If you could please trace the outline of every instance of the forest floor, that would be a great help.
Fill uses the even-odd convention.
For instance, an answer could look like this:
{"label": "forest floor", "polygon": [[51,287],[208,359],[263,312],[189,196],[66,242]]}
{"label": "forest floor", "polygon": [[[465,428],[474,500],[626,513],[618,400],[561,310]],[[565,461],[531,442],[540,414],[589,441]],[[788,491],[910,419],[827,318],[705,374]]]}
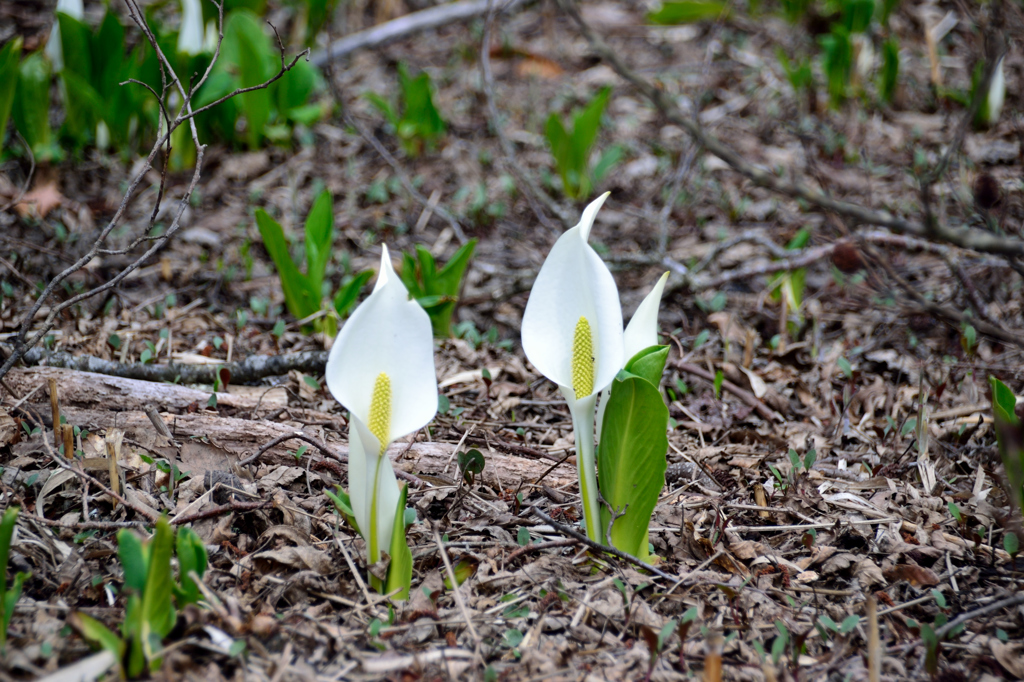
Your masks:
{"label": "forest floor", "polygon": [[[510,162],[493,130],[481,68],[482,17],[353,54],[328,72],[338,109],[288,146],[246,152],[210,145],[202,177],[170,245],[113,290],[64,313],[45,348],[135,366],[227,361],[329,349],[330,339],[304,333],[286,313],[280,284],[252,217],[262,207],[298,239],[312,200],[324,188],[334,197],[335,256],[327,272],[332,285],[379,262],[382,243],[396,256],[422,244],[443,262],[459,247],[460,234],[434,207],[452,212],[466,237],[479,239],[457,308],[456,337],[437,341],[437,375],[446,408],[429,427],[390,449],[396,469],[415,476],[408,498],[419,519],[407,533],[414,558],[413,597],[395,606],[366,590],[363,540],[340,519],[325,491],[346,485],[347,418],[316,371],[296,369],[244,386],[176,386],[43,366],[19,366],[5,376],[0,405],[0,500],[22,507],[10,569],[31,572],[12,619],[0,678],[25,679],[57,672],[93,653],[66,623],[76,610],[116,627],[125,615],[116,533],[123,526],[151,526],[160,511],[193,527],[210,549],[206,607],[181,612],[159,676],[170,679],[609,680],[868,680],[868,657],[881,658],[881,679],[995,680],[1024,678],[1024,598],[1002,537],[1020,523],[1007,493],[991,418],[989,375],[1024,393],[1022,278],[1005,258],[885,232],[756,186],[702,149],[600,59],[572,21],[544,2],[496,19],[488,51],[501,127],[517,153]],[[669,474],[649,532],[660,575],[582,545],[555,526],[575,527],[579,516],[572,425],[558,390],[523,355],[518,331],[532,280],[564,224],[519,183],[513,170],[528,173],[574,221],[583,207],[562,199],[543,130],[550,111],[566,116],[606,84],[614,88],[597,148],[621,145],[624,158],[596,191],[611,191],[590,239],[615,272],[626,320],[667,266],[671,274],[659,317],[663,341],[671,348],[662,388],[671,414]],[[960,125],[964,107],[934,99],[923,27],[953,6],[902,4],[891,19],[905,56],[900,87],[891,107],[856,99],[835,110],[794,95],[775,53],[814,47],[804,28],[770,16],[673,27],[652,27],[634,2],[587,3],[582,16],[633,68],[684,107],[699,107],[701,126],[748,160],[842,200],[917,218],[922,210],[914,163],[938,164]],[[83,158],[35,171],[36,212],[0,211],[0,340],[13,339],[40,286],[74,261],[118,207],[133,165],[91,150]],[[1024,216],[1022,54],[1018,43],[1006,56],[1009,99],[1001,123],[986,131],[969,130],[932,193],[934,215],[952,227],[997,225],[1002,234],[1019,235]],[[435,150],[410,159],[363,93],[394,95],[399,62],[430,72],[448,131]],[[968,88],[981,37],[966,15],[943,44],[942,68],[949,87]],[[56,379],[62,417],[76,428],[89,480],[54,461],[49,379]],[[117,249],[152,212],[161,174],[153,170],[110,241]],[[100,256],[70,278],[57,301],[108,280],[132,259]],[[121,504],[108,493],[105,435],[121,432]],[[0,175],[0,204],[17,197],[29,166],[12,161]],[[457,471],[458,452],[481,451],[486,467],[470,482]],[[994,179],[999,201],[989,210],[977,207],[974,187],[983,173]],[[782,309],[777,276],[804,283],[797,310]],[[190,174],[169,175],[165,211],[187,190]],[[176,461],[184,475],[172,493],[155,457]],[[457,595],[447,585],[447,560],[464,579]],[[145,411],[156,408],[171,437],[159,434]],[[353,29],[350,13],[338,13],[336,36]],[[1008,26],[1021,26],[1020,8],[1007,2]],[[810,241],[790,253],[785,247],[805,228]],[[396,156],[394,166],[377,153],[374,139]],[[325,448],[286,437],[297,430]],[[402,188],[407,177],[428,206]],[[956,321],[938,309],[974,313]],[[979,319],[1006,333],[984,334]],[[876,622],[881,644],[868,646]]]}

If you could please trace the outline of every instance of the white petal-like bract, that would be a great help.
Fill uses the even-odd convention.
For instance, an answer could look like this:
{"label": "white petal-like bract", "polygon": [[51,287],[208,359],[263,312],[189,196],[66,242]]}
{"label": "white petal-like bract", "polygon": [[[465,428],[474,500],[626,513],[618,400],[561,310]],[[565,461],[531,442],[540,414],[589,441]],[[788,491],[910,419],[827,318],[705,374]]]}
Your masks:
{"label": "white petal-like bract", "polygon": [[384,247],[378,280],[372,293],[355,311],[339,332],[330,353],[326,370],[326,379],[329,390],[342,405],[368,424],[371,399],[377,377],[382,373],[388,374],[391,384],[392,397],[389,442],[425,426],[436,413],[438,399],[433,350],[433,336],[429,317],[416,300],[410,300],[407,290],[392,268],[386,246]]}
{"label": "white petal-like bract", "polygon": [[586,317],[592,331],[594,362],[594,392],[598,392],[610,383],[621,367],[623,351],[623,326],[617,286],[608,268],[587,241],[596,213],[609,194],[604,194],[585,208],[581,222],[562,234],[552,248],[535,281],[523,316],[522,339],[525,355],[542,374],[562,387],[572,387],[572,353],[575,330],[580,317]]}
{"label": "white petal-like bract", "polygon": [[658,344],[658,316],[661,300],[669,273],[665,272],[659,279],[651,291],[640,304],[626,328],[624,334],[624,352],[623,365],[627,362],[637,353],[651,346]]}
{"label": "white petal-like bract", "polygon": [[203,50],[204,34],[202,8],[199,0],[181,0],[181,23],[179,29],[177,48],[179,53],[191,55],[197,54]]}

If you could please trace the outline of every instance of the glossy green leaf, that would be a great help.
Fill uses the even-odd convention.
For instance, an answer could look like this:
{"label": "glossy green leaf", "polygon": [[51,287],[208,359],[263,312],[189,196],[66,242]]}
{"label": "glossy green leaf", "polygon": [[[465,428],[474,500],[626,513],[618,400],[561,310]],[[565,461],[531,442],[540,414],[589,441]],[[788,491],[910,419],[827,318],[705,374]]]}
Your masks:
{"label": "glossy green leaf", "polygon": [[400,491],[389,553],[391,558],[388,570],[385,593],[390,593],[395,590],[399,590],[392,598],[398,601],[403,601],[407,599],[411,585],[413,563],[411,551],[408,546],[406,537],[405,508],[408,489],[408,485],[403,485]]}
{"label": "glossy green leaf", "polygon": [[336,486],[335,493],[327,489],[324,490],[325,494],[331,499],[337,510],[357,533],[361,534],[352,509],[350,497],[340,486]]}
{"label": "glossy green leaf", "polygon": [[[642,558],[648,557],[648,529],[651,516],[663,486],[666,467],[668,411],[656,386],[644,378],[620,374],[613,382],[603,422],[597,456],[599,485],[602,497],[618,514],[624,512],[612,525],[610,540],[615,547]],[[606,528],[611,518],[608,507],[601,505],[601,525]]]}
{"label": "glossy green leaf", "polygon": [[62,12],[57,12],[57,19],[60,25],[60,35],[64,61],[64,70],[72,72],[77,74],[88,82],[92,79],[92,38],[90,28],[83,22]]}
{"label": "glossy green leaf", "polygon": [[658,10],[648,15],[648,19],[652,23],[660,25],[675,25],[693,23],[704,21],[724,19],[728,17],[729,11],[729,5],[723,2],[691,0],[677,1],[663,2]]}
{"label": "glossy green leaf", "polygon": [[11,544],[20,508],[12,505],[6,509],[0,523],[0,647],[5,646],[7,631],[13,614],[14,606],[21,594],[23,584],[29,574],[19,571],[14,577],[12,584],[8,587],[6,579]]}
{"label": "glossy green leaf", "polygon": [[625,365],[624,371],[642,378],[646,380],[656,387],[660,385],[662,375],[670,348],[666,345],[655,345],[642,350],[633,356]]}

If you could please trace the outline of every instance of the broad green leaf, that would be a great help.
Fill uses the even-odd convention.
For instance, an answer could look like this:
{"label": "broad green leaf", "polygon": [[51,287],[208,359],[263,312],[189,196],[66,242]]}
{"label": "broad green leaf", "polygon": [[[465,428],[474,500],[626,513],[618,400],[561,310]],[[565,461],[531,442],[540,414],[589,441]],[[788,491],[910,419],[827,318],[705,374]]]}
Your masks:
{"label": "broad green leaf", "polygon": [[57,12],[57,19],[60,25],[60,35],[64,61],[64,70],[75,73],[88,82],[92,80],[92,38],[90,28],[83,22],[62,12]]}
{"label": "broad green leaf", "polygon": [[22,38],[19,36],[9,41],[0,51],[0,151],[3,151],[3,143],[8,121],[11,111],[18,81],[18,67],[22,46]]}
{"label": "broad green leaf", "polygon": [[150,542],[152,546],[148,566],[147,578],[141,604],[139,637],[142,643],[145,656],[152,666],[157,664],[155,657],[159,650],[161,641],[173,628],[176,616],[172,603],[171,557],[173,548],[173,532],[166,517],[161,517],[157,523],[155,533]]}
{"label": "broad green leaf", "polygon": [[385,593],[389,593],[395,590],[399,590],[392,598],[398,601],[404,601],[408,598],[412,577],[413,560],[406,538],[405,508],[408,486],[403,485],[399,496],[389,552],[391,557],[391,561],[388,571]]}
{"label": "broad green leaf", "polygon": [[114,654],[115,658],[120,661],[124,655],[125,643],[120,637],[100,622],[84,613],[76,611],[69,614],[68,623],[73,628],[85,639]]}
{"label": "broad green leaf", "polygon": [[121,76],[125,63],[124,44],[124,28],[118,19],[116,14],[108,9],[91,43],[92,75],[93,86],[106,101],[111,102],[118,91],[122,89],[118,83],[124,80]]}
{"label": "broad green leaf", "polygon": [[306,104],[315,89],[318,77],[318,73],[315,66],[301,58],[291,70],[281,77],[277,90],[277,110],[283,114],[289,112]]}
{"label": "broad green leaf", "polygon": [[179,577],[180,587],[175,590],[178,597],[178,607],[198,602],[200,597],[200,590],[190,575],[193,571],[201,580],[205,573],[208,563],[208,557],[206,549],[200,537],[191,528],[180,528],[177,534],[176,545],[179,568]]}
{"label": "broad green leaf", "polygon": [[135,533],[127,529],[123,529],[118,532],[117,538],[118,542],[118,554],[124,573],[125,586],[133,590],[138,594],[142,594],[145,587],[148,569],[147,553],[142,542]]}
{"label": "broad green leaf", "polygon": [[80,146],[92,141],[96,125],[101,119],[104,106],[101,96],[85,78],[71,69],[65,69],[61,74],[61,79],[64,83],[66,96],[65,105],[67,114],[64,121],[63,132],[76,142]]}
{"label": "broad green leaf", "polygon": [[709,20],[726,19],[729,13],[728,3],[712,1],[687,0],[679,1],[663,2],[658,10],[648,15],[648,20],[655,24],[662,25],[674,25],[692,23]]}
{"label": "broad green leaf", "polygon": [[657,388],[660,384],[669,349],[668,345],[654,345],[640,351],[627,362],[624,371],[643,378]]}
{"label": "broad green leaf", "polygon": [[624,155],[624,150],[622,146],[618,145],[612,145],[601,154],[598,161],[595,165],[591,172],[591,178],[594,183],[598,183],[617,165]]}
{"label": "broad green leaf", "polygon": [[[656,386],[645,379],[630,375],[623,380],[616,378],[613,382],[604,417],[597,457],[599,485],[602,496],[617,513],[625,510],[624,515],[616,519],[612,527],[610,541],[617,548],[643,558],[648,556],[648,529],[651,515],[663,487],[666,467],[668,411]],[[601,525],[606,528],[611,517],[607,508],[601,505]]]}
{"label": "broad green leaf", "polygon": [[17,83],[12,110],[15,126],[25,139],[30,147],[37,163],[43,161],[58,160],[61,155],[59,148],[54,144],[52,132],[49,121],[50,101],[50,66],[41,53],[37,52],[25,58],[19,66]]}
{"label": "broad green leaf", "polygon": [[333,204],[330,192],[325,190],[319,194],[310,210],[305,223],[305,246],[307,261],[306,287],[311,295],[315,295],[318,304],[320,299],[324,274],[327,264],[331,257],[333,240]]}
{"label": "broad green leaf", "polygon": [[284,235],[282,227],[262,209],[257,209],[255,213],[258,227],[265,247],[277,268],[288,310],[298,319],[303,319],[319,310],[319,299],[314,297],[306,277],[301,274],[292,259]]}
{"label": "broad green leaf", "polygon": [[[245,11],[237,11],[230,14],[224,28],[225,38],[222,47],[222,57],[237,68],[239,86],[244,88],[257,86],[267,81],[274,71],[269,59],[272,55],[271,46],[260,21],[255,15]],[[247,143],[251,149],[258,148],[270,117],[271,107],[271,93],[265,88],[240,94],[241,111],[245,114]]]}

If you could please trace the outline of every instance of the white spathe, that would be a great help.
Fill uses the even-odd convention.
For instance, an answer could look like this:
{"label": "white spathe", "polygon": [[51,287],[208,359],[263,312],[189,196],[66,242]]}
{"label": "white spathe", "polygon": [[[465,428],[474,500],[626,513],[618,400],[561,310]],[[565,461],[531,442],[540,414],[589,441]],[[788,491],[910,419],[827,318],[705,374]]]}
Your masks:
{"label": "white spathe", "polygon": [[63,70],[64,65],[59,21],[55,14],[62,13],[80,21],[84,15],[83,0],[58,0],[55,12],[53,27],[44,52],[51,62],[53,74]]}
{"label": "white spathe", "polygon": [[177,52],[185,54],[194,55],[203,51],[204,33],[202,8],[199,0],[181,0],[182,17],[178,35]]}
{"label": "white spathe", "polygon": [[[399,494],[399,487],[385,449],[389,443],[426,425],[436,413],[438,399],[433,350],[433,337],[429,317],[417,301],[409,299],[408,291],[394,271],[385,245],[382,254],[380,271],[373,292],[355,311],[338,333],[331,350],[326,369],[326,385],[337,401],[350,411],[349,493],[355,518],[368,544],[376,550],[377,556],[370,556],[371,563],[379,560],[379,551],[389,549]],[[378,377],[385,373],[390,381],[390,416],[386,442],[381,443],[370,427],[371,403]],[[374,515],[377,521],[375,529],[370,526]]]}
{"label": "white spathe", "polygon": [[606,193],[586,207],[579,223],[561,235],[552,248],[534,283],[524,313],[522,327],[522,342],[526,356],[540,373],[560,386],[572,389],[572,351],[576,326],[580,317],[586,317],[592,330],[594,350],[594,394],[609,384],[622,366],[623,340],[623,326],[617,286],[608,268],[587,241],[596,214],[610,193]]}
{"label": "white spathe", "polygon": [[[639,352],[647,348],[658,344],[658,317],[662,295],[670,272],[666,271],[658,280],[652,289],[639,305],[624,332],[624,352],[620,370]],[[596,419],[596,433],[599,443],[604,415],[610,393],[610,385],[602,391]]]}
{"label": "white spathe", "polygon": [[[588,535],[598,542],[602,541],[597,502],[597,478],[594,441],[594,421],[597,396],[611,382],[623,364],[623,326],[617,286],[608,268],[587,241],[597,212],[610,194],[606,193],[586,207],[578,224],[561,235],[552,248],[535,281],[523,316],[522,341],[526,357],[546,377],[556,383],[567,402],[573,422],[581,494]],[[593,359],[593,386],[589,395],[577,396],[573,386],[573,349],[579,318],[585,318],[589,324]]]}
{"label": "white spathe", "polygon": [[624,334],[624,353],[623,366],[637,353],[651,346],[658,345],[658,317],[661,300],[668,277],[670,272],[665,272],[658,280],[655,285],[638,307],[626,328]]}

